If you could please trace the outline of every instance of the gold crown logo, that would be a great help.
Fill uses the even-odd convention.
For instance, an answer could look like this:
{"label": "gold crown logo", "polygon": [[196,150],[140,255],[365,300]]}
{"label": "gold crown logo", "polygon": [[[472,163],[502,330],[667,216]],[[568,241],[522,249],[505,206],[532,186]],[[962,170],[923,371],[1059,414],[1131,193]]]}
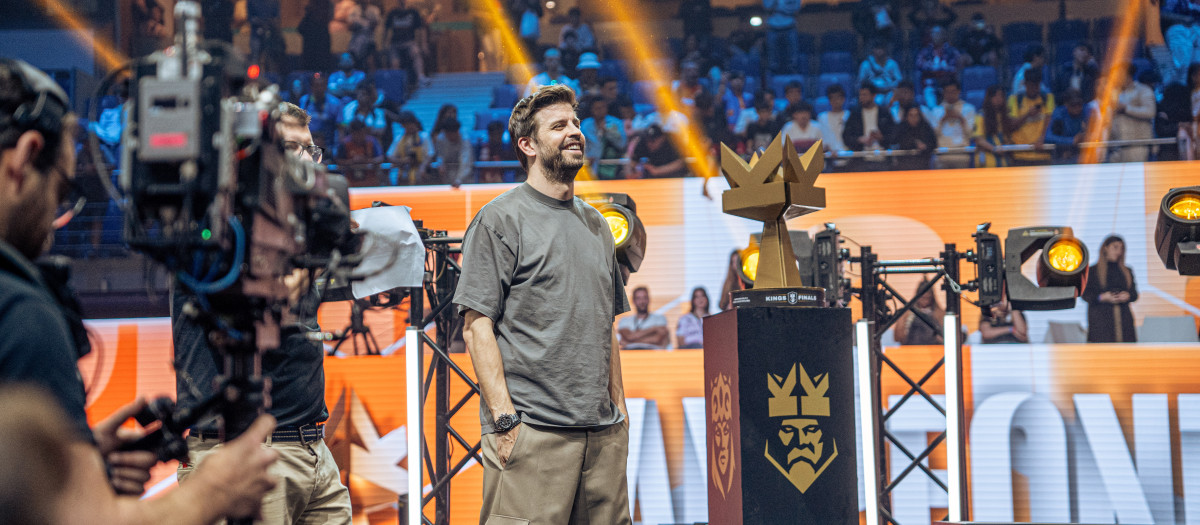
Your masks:
{"label": "gold crown logo", "polygon": [[[810,417],[828,417],[830,413],[830,407],[827,392],[829,387],[828,374],[821,374],[815,377],[810,377],[806,372],[802,364],[793,365],[785,379],[773,374],[768,374],[768,389],[771,395],[768,404],[769,413],[770,417],[793,417],[799,414]],[[797,365],[799,369],[799,381],[804,394],[800,399],[799,408],[794,391],[797,381]]]}

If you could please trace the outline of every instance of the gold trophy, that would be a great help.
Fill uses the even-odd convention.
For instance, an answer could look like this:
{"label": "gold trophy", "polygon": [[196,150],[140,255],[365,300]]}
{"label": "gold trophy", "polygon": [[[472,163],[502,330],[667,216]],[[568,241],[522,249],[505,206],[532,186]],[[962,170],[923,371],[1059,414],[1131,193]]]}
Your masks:
{"label": "gold trophy", "polygon": [[763,222],[757,271],[753,289],[732,291],[733,307],[758,306],[824,306],[824,289],[819,287],[803,287],[786,224],[786,220],[823,209],[826,203],[825,189],[813,186],[824,165],[822,144],[819,140],[801,157],[781,132],[761,154],[755,153],[748,163],[726,145],[722,144],[721,169],[731,188],[722,194],[723,211],[728,214]]}

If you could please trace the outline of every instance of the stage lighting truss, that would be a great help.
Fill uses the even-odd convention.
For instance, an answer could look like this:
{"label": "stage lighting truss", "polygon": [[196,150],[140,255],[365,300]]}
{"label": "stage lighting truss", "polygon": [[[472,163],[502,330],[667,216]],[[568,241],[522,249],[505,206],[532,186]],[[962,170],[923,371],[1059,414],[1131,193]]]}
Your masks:
{"label": "stage lighting truss", "polygon": [[629,195],[618,193],[600,193],[580,196],[583,200],[597,209],[606,221],[613,236],[617,258],[625,273],[634,273],[639,269],[644,257],[647,240],[645,228],[636,212],[636,204]]}
{"label": "stage lighting truss", "polygon": [[[1074,236],[1071,227],[1038,226],[1009,230],[1005,240],[1004,275],[1009,301],[1014,310],[1056,310],[1073,308],[1086,283],[1088,252],[1085,244]],[[1037,283],[1031,281],[1021,273],[1021,265],[1039,252],[1037,270]]]}
{"label": "stage lighting truss", "polygon": [[1173,188],[1165,195],[1161,202],[1155,233],[1155,243],[1158,254],[1166,269],[1177,270],[1180,275],[1200,275],[1200,186]]}

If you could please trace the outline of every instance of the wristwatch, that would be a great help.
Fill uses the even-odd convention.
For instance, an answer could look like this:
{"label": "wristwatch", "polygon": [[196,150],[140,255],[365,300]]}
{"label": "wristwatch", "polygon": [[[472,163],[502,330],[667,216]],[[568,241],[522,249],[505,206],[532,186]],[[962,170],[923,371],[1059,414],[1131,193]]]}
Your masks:
{"label": "wristwatch", "polygon": [[494,430],[498,433],[502,433],[507,432],[521,423],[520,417],[516,414],[502,414],[494,419],[493,426]]}

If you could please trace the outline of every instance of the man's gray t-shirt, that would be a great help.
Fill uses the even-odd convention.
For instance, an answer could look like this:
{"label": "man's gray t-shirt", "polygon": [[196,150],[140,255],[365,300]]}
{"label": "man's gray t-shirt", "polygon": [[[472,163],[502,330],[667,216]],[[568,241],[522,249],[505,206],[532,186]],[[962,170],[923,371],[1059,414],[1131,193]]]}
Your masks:
{"label": "man's gray t-shirt", "polygon": [[[609,227],[599,211],[577,198],[560,202],[525,184],[502,194],[481,209],[470,225],[463,241],[463,270],[453,301],[461,313],[470,308],[493,320],[510,398],[523,422],[545,426],[582,428],[608,426],[622,419],[609,394],[613,318],[629,309]],[[483,433],[492,433],[493,418],[484,402],[480,411]]]}

